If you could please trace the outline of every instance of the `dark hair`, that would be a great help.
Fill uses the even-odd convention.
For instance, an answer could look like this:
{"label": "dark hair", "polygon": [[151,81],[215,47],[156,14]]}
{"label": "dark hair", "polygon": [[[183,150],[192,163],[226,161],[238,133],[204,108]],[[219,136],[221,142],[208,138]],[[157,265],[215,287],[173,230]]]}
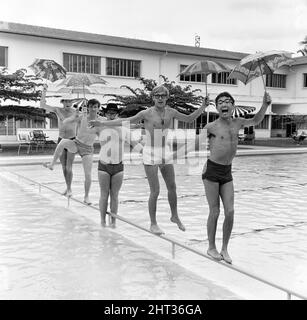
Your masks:
{"label": "dark hair", "polygon": [[231,99],[233,104],[234,104],[235,100],[234,99],[228,92],[223,92],[219,94],[215,99],[215,103],[217,106],[217,101],[218,103],[219,98],[223,97],[227,97]]}
{"label": "dark hair", "polygon": [[68,102],[72,102],[73,100],[74,99],[64,98],[60,100],[60,103]]}
{"label": "dark hair", "polygon": [[100,102],[96,99],[90,99],[89,101],[88,99],[87,106],[88,107],[89,107],[93,105],[98,104],[99,109],[100,107]]}
{"label": "dark hair", "polygon": [[109,111],[113,110],[111,111],[117,111],[115,112],[119,113],[119,109],[117,104],[115,103],[108,103],[106,107],[105,112]]}

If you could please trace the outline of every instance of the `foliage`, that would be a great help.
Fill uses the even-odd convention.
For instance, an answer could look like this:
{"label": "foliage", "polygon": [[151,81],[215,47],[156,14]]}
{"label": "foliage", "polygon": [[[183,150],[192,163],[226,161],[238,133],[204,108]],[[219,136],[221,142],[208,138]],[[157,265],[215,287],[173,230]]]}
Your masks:
{"label": "foliage", "polygon": [[42,79],[35,76],[30,75],[26,75],[27,70],[23,69],[18,70],[12,74],[8,74],[7,69],[3,68],[4,69],[0,69],[0,105],[2,100],[4,101],[8,99],[18,102],[21,100],[31,101],[36,101],[40,100],[41,94],[40,86],[43,86]]}
{"label": "foliage", "polygon": [[15,120],[30,119],[36,120],[39,121],[43,121],[46,117],[51,118],[56,118],[56,115],[53,113],[46,113],[45,109],[36,108],[29,106],[23,106],[9,105],[7,106],[0,106],[0,121],[4,121],[8,115],[9,118],[14,117],[15,117]]}
{"label": "foliage", "polygon": [[305,36],[304,40],[299,42],[299,44],[303,46],[302,48],[297,51],[297,53],[301,53],[303,56],[307,56],[307,36]]}
{"label": "foliage", "polygon": [[[131,95],[126,95],[110,94],[104,95],[112,98],[108,102],[116,101],[120,103],[124,108],[122,115],[130,116],[153,105],[151,96],[151,92],[155,86],[159,85],[155,80],[151,79],[146,79],[142,77],[136,79],[138,79],[143,87],[134,89],[130,87],[125,85],[121,86],[121,88],[127,88],[131,93]],[[192,90],[190,85],[183,87],[175,83],[175,81],[169,81],[167,77],[162,75],[160,76],[163,80],[163,85],[169,90],[170,94],[167,104],[171,107],[181,112],[188,114],[194,111],[196,109],[192,106],[187,105],[189,104],[196,105],[201,105],[204,98],[196,93],[200,91],[199,89]]]}

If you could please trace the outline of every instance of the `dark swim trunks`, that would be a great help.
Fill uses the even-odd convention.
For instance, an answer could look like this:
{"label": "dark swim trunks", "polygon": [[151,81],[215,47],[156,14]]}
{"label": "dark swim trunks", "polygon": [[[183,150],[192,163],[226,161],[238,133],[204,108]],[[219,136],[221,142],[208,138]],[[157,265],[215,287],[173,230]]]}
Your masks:
{"label": "dark swim trunks", "polygon": [[[57,144],[59,144],[59,142],[63,139],[65,138],[59,137],[58,138]],[[69,138],[69,140],[73,140],[77,137],[71,137],[73,138]],[[65,148],[65,150],[66,150],[66,149]]]}
{"label": "dark swim trunks", "polygon": [[233,180],[232,174],[231,171],[231,164],[229,165],[224,165],[216,163],[208,159],[207,162],[207,166],[206,170],[202,175],[202,180],[206,179],[213,182],[217,182],[221,185],[222,185],[229,182]]}
{"label": "dark swim trunks", "polygon": [[112,176],[118,173],[123,171],[124,167],[122,162],[121,162],[118,164],[104,164],[99,161],[98,164],[98,171],[103,171],[107,173],[111,176]]}

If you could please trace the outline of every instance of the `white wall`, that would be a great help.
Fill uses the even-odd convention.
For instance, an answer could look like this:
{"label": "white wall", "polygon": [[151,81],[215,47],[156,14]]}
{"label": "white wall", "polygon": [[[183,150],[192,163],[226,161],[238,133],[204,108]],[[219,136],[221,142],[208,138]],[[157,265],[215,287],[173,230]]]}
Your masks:
{"label": "white wall", "polygon": [[[8,47],[8,67],[12,72],[19,68],[27,67],[33,62],[35,58],[41,58],[52,59],[63,65],[63,52],[71,53],[101,56],[101,73],[108,83],[106,86],[101,86],[99,90],[100,94],[86,95],[87,98],[96,98],[102,102],[106,102],[107,98],[103,98],[103,94],[114,93],[129,94],[128,90],[118,88],[122,85],[127,85],[135,88],[140,86],[140,82],[132,78],[108,76],[106,74],[105,58],[109,57],[138,60],[141,60],[141,76],[152,79],[160,82],[159,74],[167,76],[170,81],[175,81],[183,86],[191,84],[193,89],[201,89],[201,94],[205,95],[205,83],[185,82],[180,81],[178,76],[180,69],[180,64],[188,65],[201,59],[199,56],[192,56],[163,52],[107,46],[99,44],[94,44],[63,40],[59,40],[19,35],[1,33],[0,46],[4,46]],[[307,66],[282,67],[277,73],[287,74],[287,89],[267,88],[273,100],[273,104],[280,105],[289,112],[298,112],[307,114],[307,88],[303,88],[303,73],[307,73]],[[208,78],[208,91],[210,98],[214,99],[219,92],[226,91],[233,95],[238,105],[256,106],[256,112],[261,107],[264,90],[262,79],[258,78],[254,80],[246,85],[238,81],[237,85],[232,85],[212,84],[210,75]],[[238,63],[235,61],[219,59],[231,68]],[[48,103],[52,105],[60,105],[59,98],[49,98]],[[269,136],[268,132],[257,131],[257,136]],[[271,106],[267,109],[267,113],[271,112]],[[50,91],[54,90],[51,84]],[[38,107],[38,102],[33,104]]]}

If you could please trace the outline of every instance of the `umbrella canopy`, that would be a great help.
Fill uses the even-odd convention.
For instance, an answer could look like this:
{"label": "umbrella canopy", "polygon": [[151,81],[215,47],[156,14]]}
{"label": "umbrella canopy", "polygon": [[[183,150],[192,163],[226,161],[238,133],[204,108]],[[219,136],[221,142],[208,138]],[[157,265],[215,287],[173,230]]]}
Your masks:
{"label": "umbrella canopy", "polygon": [[206,88],[206,96],[207,94],[207,75],[211,74],[212,73],[217,73],[230,71],[230,68],[224,65],[223,63],[215,61],[207,60],[201,60],[203,61],[198,61],[186,67],[178,76],[183,75],[189,75],[198,74],[200,73],[205,75],[206,81],[205,80]]}
{"label": "umbrella canopy", "polygon": [[52,82],[62,79],[66,77],[66,69],[62,66],[53,60],[41,59],[35,59],[35,61],[28,67],[30,68],[34,71],[35,75],[39,77],[44,78]]}
{"label": "umbrella canopy", "polygon": [[237,79],[246,84],[251,81],[260,76],[262,77],[264,88],[266,88],[264,80],[263,75],[268,74],[273,74],[273,72],[279,68],[284,65],[290,65],[293,60],[290,52],[273,50],[274,51],[262,52],[257,52],[259,53],[249,55],[241,60],[239,64],[233,69],[228,78],[231,79]]}
{"label": "umbrella canopy", "polygon": [[60,88],[55,91],[59,93],[78,94],[83,93],[92,94],[96,94],[100,93],[94,88],[88,87],[90,86],[78,87],[70,87],[64,86]]}
{"label": "umbrella canopy", "polygon": [[58,85],[64,85],[68,87],[78,87],[89,86],[95,84],[107,84],[107,80],[106,82],[101,76],[93,74],[81,73],[74,73],[76,74],[71,74],[66,77],[66,79],[59,81]]}
{"label": "umbrella canopy", "polygon": [[221,62],[206,60],[202,60],[204,61],[199,61],[192,64],[186,67],[178,76],[181,75],[190,75],[200,73],[207,75],[213,73],[217,73],[229,71],[230,69],[222,63]]}
{"label": "umbrella canopy", "polygon": [[84,96],[85,98],[86,88],[88,93],[92,93],[88,87],[94,84],[101,84],[105,85],[107,83],[101,76],[92,74],[82,73],[74,73],[76,74],[71,74],[66,77],[67,78],[57,82],[58,87],[59,86],[65,86],[66,88],[70,88],[72,89],[71,93],[78,93],[81,88]]}

